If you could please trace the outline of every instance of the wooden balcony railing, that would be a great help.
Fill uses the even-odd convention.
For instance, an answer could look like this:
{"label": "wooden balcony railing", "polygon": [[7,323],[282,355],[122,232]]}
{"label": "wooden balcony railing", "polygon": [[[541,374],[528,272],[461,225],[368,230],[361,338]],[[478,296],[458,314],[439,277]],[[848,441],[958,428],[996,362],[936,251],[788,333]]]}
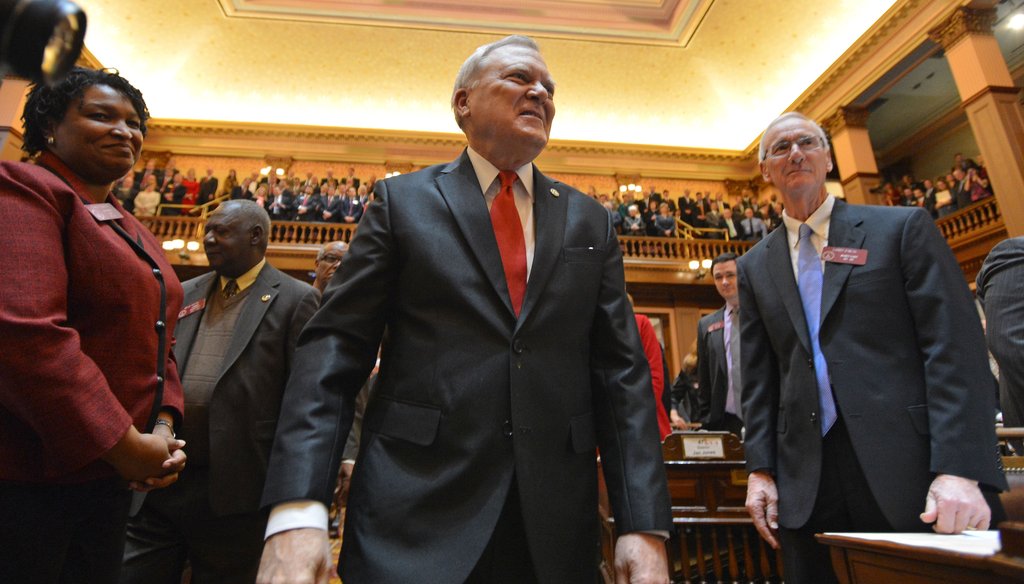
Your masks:
{"label": "wooden balcony railing", "polygon": [[[751,242],[733,240],[655,237],[620,236],[620,244],[627,267],[676,273],[688,270],[689,261],[712,259],[725,252],[741,255],[752,246]],[[967,279],[972,281],[991,247],[1007,236],[1000,211],[994,197],[936,221],[937,226],[954,252]],[[270,244],[272,248],[296,261],[300,260],[299,256],[310,256],[300,262],[309,262],[313,253],[311,249],[332,241],[351,242],[358,225],[346,224],[295,222],[274,222],[271,227]],[[159,240],[202,241],[206,219],[202,217],[179,217],[158,216],[139,218]]]}
{"label": "wooden balcony railing", "polygon": [[731,252],[741,255],[752,246],[752,242],[734,240],[730,241],[714,239],[688,239],[661,237],[622,236],[619,238],[624,258],[628,260],[658,260],[679,262],[685,264],[692,260],[712,259],[725,252]]}

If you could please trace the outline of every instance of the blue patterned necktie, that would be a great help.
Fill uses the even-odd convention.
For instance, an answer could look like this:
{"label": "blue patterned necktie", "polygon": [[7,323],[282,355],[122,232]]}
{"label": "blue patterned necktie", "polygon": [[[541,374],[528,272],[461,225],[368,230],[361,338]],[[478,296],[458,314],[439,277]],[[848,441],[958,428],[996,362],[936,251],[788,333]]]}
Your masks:
{"label": "blue patterned necktie", "polygon": [[801,224],[799,228],[798,267],[797,281],[811,342],[819,399],[821,423],[821,435],[825,436],[837,418],[837,411],[830,384],[826,361],[821,350],[819,341],[821,300],[823,281],[823,272],[820,258],[811,239],[812,229],[806,224]]}

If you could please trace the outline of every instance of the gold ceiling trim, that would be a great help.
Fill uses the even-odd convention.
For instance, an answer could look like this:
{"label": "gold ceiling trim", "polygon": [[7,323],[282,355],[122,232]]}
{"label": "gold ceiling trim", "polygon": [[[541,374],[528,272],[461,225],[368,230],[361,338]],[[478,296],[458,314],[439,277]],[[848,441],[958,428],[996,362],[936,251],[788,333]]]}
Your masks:
{"label": "gold ceiling trim", "polygon": [[[162,121],[152,120],[147,124],[149,132],[164,136],[190,136],[198,139],[206,137],[249,138],[259,138],[317,143],[331,142],[422,146],[441,149],[462,149],[467,143],[462,135],[437,133],[282,125],[277,124],[212,122],[191,120],[172,120]],[[696,162],[711,162],[735,164],[752,163],[752,155],[740,152],[669,147],[622,145],[592,142],[551,140],[545,154],[593,156],[610,156],[622,158],[641,158],[661,161]]]}
{"label": "gold ceiling trim", "polygon": [[322,0],[315,2],[304,0],[217,0],[225,17],[301,22],[332,23],[346,25],[503,35],[521,33],[533,36],[568,40],[679,47],[687,47],[715,0],[617,0],[557,2],[549,0],[494,0],[467,8],[459,3],[409,0],[398,2],[391,0]]}

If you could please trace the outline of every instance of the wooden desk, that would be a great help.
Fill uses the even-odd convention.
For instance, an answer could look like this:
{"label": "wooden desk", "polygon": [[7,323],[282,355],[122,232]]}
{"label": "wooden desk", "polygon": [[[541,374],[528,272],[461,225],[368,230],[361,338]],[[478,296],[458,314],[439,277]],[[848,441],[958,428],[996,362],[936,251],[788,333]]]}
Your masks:
{"label": "wooden desk", "polygon": [[[1004,550],[993,556],[983,556],[944,550],[906,545],[884,541],[875,541],[841,536],[820,534],[816,536],[819,542],[830,546],[833,565],[841,584],[982,584],[1024,582],[1024,561],[1010,552],[1007,545],[1013,535],[1004,530],[1002,534]],[[1001,528],[1020,529],[1004,523]]]}

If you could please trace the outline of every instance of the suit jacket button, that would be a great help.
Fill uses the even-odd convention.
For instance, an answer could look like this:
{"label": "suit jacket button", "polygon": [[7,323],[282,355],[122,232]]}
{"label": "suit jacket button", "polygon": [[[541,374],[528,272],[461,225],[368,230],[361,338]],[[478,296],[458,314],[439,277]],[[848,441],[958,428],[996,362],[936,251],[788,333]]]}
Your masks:
{"label": "suit jacket button", "polygon": [[160,320],[158,320],[155,324],[156,331],[158,332],[162,331],[165,327],[165,325],[164,321]]}
{"label": "suit jacket button", "polygon": [[813,370],[814,364],[813,358],[809,358],[807,364],[808,362],[808,367]]}
{"label": "suit jacket button", "polygon": [[810,415],[810,421],[812,425],[816,423],[817,419],[817,417],[816,412],[812,412]]}
{"label": "suit jacket button", "polygon": [[514,430],[511,420],[505,420],[503,426],[505,437],[512,438],[514,434]]}
{"label": "suit jacket button", "polygon": [[513,351],[517,354],[522,354],[525,348],[519,339],[514,339],[512,347]]}

